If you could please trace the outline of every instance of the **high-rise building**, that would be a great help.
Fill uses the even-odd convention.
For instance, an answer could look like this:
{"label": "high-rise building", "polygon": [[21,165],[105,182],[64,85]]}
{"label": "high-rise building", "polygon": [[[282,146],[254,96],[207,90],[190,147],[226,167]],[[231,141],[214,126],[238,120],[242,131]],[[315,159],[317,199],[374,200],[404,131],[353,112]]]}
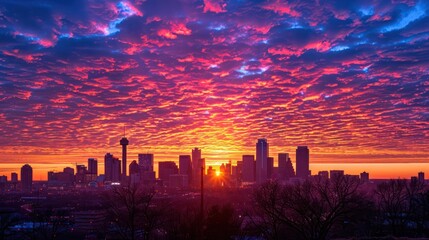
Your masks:
{"label": "high-rise building", "polygon": [[425,182],[425,179],[424,172],[419,172],[418,174],[418,178],[419,182],[423,182],[421,183]]}
{"label": "high-rise building", "polygon": [[269,173],[268,167],[269,145],[266,139],[262,138],[263,139],[258,139],[258,141],[256,144],[256,182],[259,184],[265,182],[268,178],[268,171]]}
{"label": "high-rise building", "polygon": [[272,179],[274,176],[274,158],[272,157],[268,157],[267,160],[267,177],[268,179]]}
{"label": "high-rise building", "polygon": [[124,136],[120,141],[120,145],[122,146],[122,178],[125,179],[126,179],[127,173],[126,168],[127,170],[127,146],[129,143],[128,139]]}
{"label": "high-rise building", "polygon": [[121,171],[120,161],[119,159],[114,157],[112,154],[108,153],[105,156],[105,181],[120,181]]}
{"label": "high-rise building", "polygon": [[201,168],[205,169],[205,161],[206,160],[202,159],[201,153],[201,149],[197,148],[193,148],[195,149],[192,149],[192,166],[193,172],[192,170],[193,175],[192,177],[194,182],[193,185],[197,187],[200,186],[201,172]]}
{"label": "high-rise building", "polygon": [[162,162],[159,162],[158,165],[158,171],[159,179],[161,179],[163,181],[164,185],[169,186],[169,183],[170,175],[177,175],[179,172],[179,170],[176,163],[173,161],[166,161]]}
{"label": "high-rise building", "polygon": [[29,164],[25,164],[25,165],[21,167],[21,179],[22,189],[25,191],[30,191],[32,190],[33,174],[32,168]]}
{"label": "high-rise building", "polygon": [[88,158],[88,172],[86,173],[97,176],[98,174],[98,163],[96,158]]}
{"label": "high-rise building", "polygon": [[18,174],[16,172],[12,172],[11,175],[11,182],[13,183],[17,183],[18,181]]}
{"label": "high-rise building", "polygon": [[153,171],[154,159],[154,155],[149,153],[145,154],[138,154],[138,159],[139,165],[141,169],[141,171]]}
{"label": "high-rise building", "polygon": [[135,174],[139,174],[139,166],[138,164],[135,160],[131,162],[129,166],[129,174],[130,176]]}
{"label": "high-rise building", "polygon": [[278,171],[280,180],[286,180],[287,168],[287,162],[289,158],[289,154],[287,153],[279,153],[278,156]]}
{"label": "high-rise building", "polygon": [[309,150],[307,146],[298,146],[296,150],[296,177],[305,179],[305,178],[309,177],[310,173],[309,166]]}
{"label": "high-rise building", "polygon": [[365,172],[360,173],[360,180],[362,183],[369,182],[369,173],[368,173],[364,171]]}
{"label": "high-rise building", "polygon": [[255,162],[254,155],[243,155],[242,158],[243,165],[242,166],[242,181],[245,182],[255,182]]}
{"label": "high-rise building", "polygon": [[179,173],[182,175],[187,175],[189,183],[193,182],[192,181],[192,173],[191,156],[189,155],[180,155],[179,158]]}

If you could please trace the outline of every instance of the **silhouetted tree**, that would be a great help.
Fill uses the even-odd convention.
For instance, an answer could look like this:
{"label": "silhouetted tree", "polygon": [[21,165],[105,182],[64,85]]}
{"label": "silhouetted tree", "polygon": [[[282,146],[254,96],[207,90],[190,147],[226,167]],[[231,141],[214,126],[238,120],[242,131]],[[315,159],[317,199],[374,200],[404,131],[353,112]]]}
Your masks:
{"label": "silhouetted tree", "polygon": [[158,227],[160,214],[158,209],[153,204],[154,191],[139,186],[134,184],[127,186],[120,186],[112,188],[106,195],[106,208],[110,217],[111,221],[115,223],[118,228],[120,234],[123,239],[150,239],[152,232]]}
{"label": "silhouetted tree", "polygon": [[370,203],[363,195],[358,192],[359,179],[346,176],[341,176],[330,180],[318,179],[308,180],[303,183],[288,185],[282,185],[277,182],[269,182],[261,186],[255,193],[255,199],[258,210],[263,212],[261,216],[264,220],[259,222],[271,223],[270,236],[265,236],[274,239],[284,239],[286,235],[294,239],[325,239],[329,237],[333,228],[341,226],[346,223],[352,223],[357,221],[363,219],[362,213],[366,212],[370,207]]}
{"label": "silhouetted tree", "polygon": [[225,239],[233,239],[233,237],[239,235],[241,222],[235,213],[234,209],[229,205],[225,205],[221,206],[217,205],[213,205],[208,211],[205,223],[204,239],[210,240]]}

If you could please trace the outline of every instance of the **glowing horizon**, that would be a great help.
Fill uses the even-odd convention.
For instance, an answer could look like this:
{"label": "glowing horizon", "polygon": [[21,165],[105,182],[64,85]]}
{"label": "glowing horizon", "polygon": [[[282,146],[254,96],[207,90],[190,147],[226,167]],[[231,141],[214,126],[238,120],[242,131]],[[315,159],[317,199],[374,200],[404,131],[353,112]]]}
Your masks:
{"label": "glowing horizon", "polygon": [[[177,0],[113,0],[96,2],[86,1],[78,2],[45,0],[25,3],[9,0],[1,2],[0,41],[0,176],[17,170],[24,162],[36,166],[37,174],[44,178],[42,172],[53,167],[57,171],[76,162],[86,164],[87,158],[94,157],[101,163],[105,153],[110,152],[120,158],[119,140],[126,125],[126,135],[130,141],[128,163],[136,159],[138,153],[154,152],[156,161],[177,161],[179,154],[190,154],[192,147],[200,147],[209,165],[230,160],[234,163],[245,154],[254,154],[256,139],[266,137],[270,145],[270,155],[277,161],[277,152],[289,152],[293,163],[296,145],[307,145],[310,149],[310,164],[343,164],[353,175],[368,163],[371,167],[370,177],[406,177],[429,168],[429,70],[429,9],[429,4],[422,0],[410,0],[386,2],[336,1],[225,1],[199,0],[188,2]],[[402,169],[394,166],[404,164]]]}

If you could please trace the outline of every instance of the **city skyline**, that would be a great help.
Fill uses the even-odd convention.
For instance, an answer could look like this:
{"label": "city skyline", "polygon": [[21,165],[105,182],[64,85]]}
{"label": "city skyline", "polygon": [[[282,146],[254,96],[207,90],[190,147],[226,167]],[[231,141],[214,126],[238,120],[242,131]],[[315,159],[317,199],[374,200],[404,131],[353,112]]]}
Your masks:
{"label": "city skyline", "polygon": [[43,0],[34,2],[4,1],[0,4],[0,135],[0,174],[9,176],[27,163],[33,166],[33,179],[46,179],[46,172],[86,163],[88,158],[98,158],[99,173],[104,169],[102,160],[107,152],[121,159],[120,139],[126,137],[123,145],[128,154],[124,169],[142,153],[152,153],[157,160],[178,162],[178,155],[192,155],[191,150],[196,147],[202,150],[206,165],[218,167],[223,163],[240,161],[243,155],[254,154],[256,139],[269,139],[270,157],[276,158],[278,153],[288,153],[295,167],[295,147],[308,146],[311,150],[310,171],[341,169],[354,173],[368,171],[375,178],[406,178],[428,168],[429,110],[429,64],[427,55],[429,50],[428,3],[424,0],[323,2],[297,1],[222,1],[202,0],[187,2],[173,0],[163,1],[116,0],[97,3]]}

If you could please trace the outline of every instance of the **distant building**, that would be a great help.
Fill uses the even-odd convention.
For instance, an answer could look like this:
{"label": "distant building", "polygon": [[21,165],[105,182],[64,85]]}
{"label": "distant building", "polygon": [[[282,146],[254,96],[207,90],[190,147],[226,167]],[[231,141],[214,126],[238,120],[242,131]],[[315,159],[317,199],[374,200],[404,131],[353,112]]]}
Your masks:
{"label": "distant building", "polygon": [[419,172],[418,175],[418,181],[423,183],[424,181],[425,183],[425,177],[424,172]]}
{"label": "distant building", "polygon": [[272,157],[268,157],[267,160],[267,177],[268,179],[272,179],[274,176],[275,175],[274,170],[274,158]]}
{"label": "distant building", "polygon": [[264,138],[260,139],[259,138],[256,144],[256,181],[259,185],[260,184],[264,182],[268,179],[268,171],[269,173],[268,166],[269,146],[268,141]]}
{"label": "distant building", "polygon": [[67,173],[72,175],[73,177],[74,175],[74,169],[70,167],[65,167],[63,170],[64,173]]}
{"label": "distant building", "polygon": [[195,149],[192,149],[192,170],[193,184],[195,187],[199,187],[200,186],[201,172],[201,168],[205,169],[202,171],[204,172],[206,168],[205,164],[205,160],[201,155],[201,149],[197,148],[193,148]]}
{"label": "distant building", "polygon": [[320,171],[319,170],[318,175],[321,179],[328,180],[329,178],[329,172],[327,171]]}
{"label": "distant building", "polygon": [[139,174],[139,166],[138,164],[135,160],[131,162],[129,166],[129,172],[130,176],[134,174]]}
{"label": "distant building", "polygon": [[344,170],[330,170],[330,179],[337,179],[344,176]]}
{"label": "distant building", "polygon": [[[125,181],[127,174],[127,145],[129,144],[129,140],[124,136],[120,141],[120,145],[122,146],[122,179],[124,179]],[[119,166],[119,170],[121,170],[120,168]]]}
{"label": "distant building", "polygon": [[256,179],[255,178],[256,165],[254,155],[243,155],[242,158],[242,164],[243,162],[242,169],[242,181],[245,182],[255,182]]}
{"label": "distant building", "polygon": [[188,175],[178,174],[173,174],[169,176],[169,187],[172,188],[188,188],[189,186],[189,182]]}
{"label": "distant building", "polygon": [[18,174],[16,172],[12,172],[11,175],[11,182],[13,183],[17,183],[18,181]]}
{"label": "distant building", "polygon": [[106,213],[103,211],[94,210],[90,210],[88,211],[78,211],[73,213],[74,223],[74,230],[77,232],[89,233],[94,232],[98,232],[102,229],[103,229],[106,218]]}
{"label": "distant building", "polygon": [[88,172],[86,173],[97,176],[98,174],[98,163],[96,158],[88,158]]}
{"label": "distant building", "polygon": [[33,172],[32,168],[29,164],[25,164],[22,168],[21,166],[21,178],[22,190],[25,191],[30,191],[32,190],[33,176]]}
{"label": "distant building", "polygon": [[164,185],[169,186],[170,175],[178,174],[179,172],[179,170],[176,163],[173,161],[165,161],[163,162],[159,162],[158,165],[158,171],[159,179],[161,179],[163,181]]}
{"label": "distant building", "polygon": [[145,154],[138,154],[138,163],[141,169],[141,171],[153,171],[154,159],[154,155],[149,153]]}
{"label": "distant building", "polygon": [[179,158],[179,173],[182,175],[187,175],[189,183],[191,183],[192,179],[192,173],[191,156],[189,155],[180,155]]}
{"label": "distant building", "polygon": [[278,156],[278,171],[279,179],[282,180],[286,180],[287,168],[287,162],[289,158],[289,154],[287,153],[279,153]]}
{"label": "distant building", "polygon": [[309,150],[307,146],[298,146],[296,150],[296,177],[304,179],[308,177],[310,175],[309,164]]}
{"label": "distant building", "polygon": [[7,176],[6,175],[2,175],[1,177],[0,175],[0,183],[7,183]]}
{"label": "distant building", "polygon": [[83,184],[81,183],[86,183],[86,181],[87,167],[84,165],[77,165],[76,168],[76,173],[75,177],[76,183],[78,183]]}
{"label": "distant building", "polygon": [[360,173],[360,181],[363,183],[369,182],[369,173],[368,173],[364,171],[365,172]]}
{"label": "distant building", "polygon": [[109,153],[108,152],[105,156],[105,181],[111,181],[116,182],[120,181],[121,177],[121,164],[120,160]]}

